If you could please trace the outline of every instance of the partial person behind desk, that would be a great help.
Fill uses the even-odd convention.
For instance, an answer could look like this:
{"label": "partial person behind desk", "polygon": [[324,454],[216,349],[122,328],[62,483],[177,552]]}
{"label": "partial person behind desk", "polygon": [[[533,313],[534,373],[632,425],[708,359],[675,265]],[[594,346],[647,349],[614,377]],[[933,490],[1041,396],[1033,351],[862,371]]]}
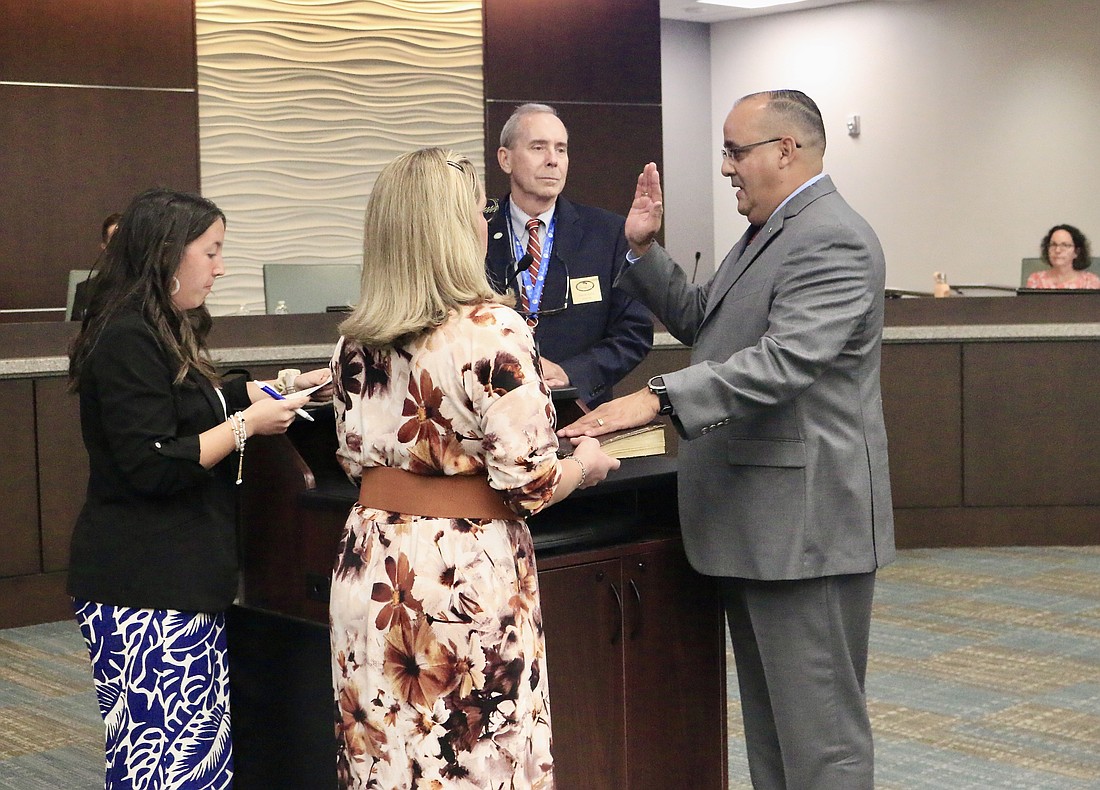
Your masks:
{"label": "partial person behind desk", "polygon": [[1026,282],[1026,289],[1100,289],[1100,277],[1091,272],[1085,271],[1091,265],[1090,248],[1088,240],[1078,228],[1067,224],[1060,224],[1051,228],[1044,237],[1040,246],[1040,259],[1050,268],[1030,274]]}
{"label": "partial person behind desk", "polygon": [[68,320],[75,321],[82,321],[89,302],[90,279],[95,276],[99,261],[117,227],[122,214],[115,212],[104,218],[101,225],[101,237],[100,252],[95,264],[87,277],[76,285],[73,297],[72,304]]}
{"label": "partial person behind desk", "polygon": [[[537,315],[535,330],[544,378],[549,386],[575,386],[580,400],[593,407],[612,398],[612,388],[644,358],[653,345],[652,319],[645,307],[613,284],[625,263],[627,245],[623,230],[624,218],[606,210],[574,203],[561,196],[568,175],[568,132],[552,106],[528,103],[517,108],[502,128],[497,162],[510,179],[510,192],[501,201],[501,210],[490,220],[487,264],[490,280],[500,294],[515,288],[521,312]],[[530,267],[517,275],[516,262],[533,252]],[[535,227],[533,245],[529,226]]]}

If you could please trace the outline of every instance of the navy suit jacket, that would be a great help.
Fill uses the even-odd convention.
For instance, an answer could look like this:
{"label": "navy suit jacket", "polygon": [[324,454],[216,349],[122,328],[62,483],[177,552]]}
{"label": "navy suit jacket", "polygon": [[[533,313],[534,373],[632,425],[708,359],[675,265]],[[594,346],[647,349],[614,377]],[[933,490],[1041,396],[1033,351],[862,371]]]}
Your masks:
{"label": "navy suit jacket", "polygon": [[[602,209],[575,204],[559,196],[555,211],[555,236],[542,301],[543,308],[550,309],[561,304],[567,287],[566,270],[570,280],[598,276],[601,297],[599,301],[578,304],[572,299],[568,309],[559,314],[540,317],[535,333],[541,355],[563,367],[580,398],[592,407],[612,398],[612,388],[644,358],[652,346],[653,330],[651,315],[643,305],[612,284],[625,264],[627,245],[622,217]],[[505,292],[514,282],[514,249],[508,226],[510,209],[507,196],[489,225],[487,267],[490,279],[499,292]]]}

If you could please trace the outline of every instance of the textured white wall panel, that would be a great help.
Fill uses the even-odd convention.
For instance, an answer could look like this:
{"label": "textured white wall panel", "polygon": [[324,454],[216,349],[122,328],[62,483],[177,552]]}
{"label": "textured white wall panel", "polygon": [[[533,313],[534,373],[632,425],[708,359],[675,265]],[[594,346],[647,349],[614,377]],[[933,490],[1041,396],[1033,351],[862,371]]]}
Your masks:
{"label": "textured white wall panel", "polygon": [[362,216],[373,181],[382,166],[399,154],[431,144],[456,149],[482,168],[484,127],[481,2],[457,0],[196,0],[202,190],[229,216],[225,255],[227,269],[207,303],[212,313],[263,312],[263,263],[360,263],[362,241]]}

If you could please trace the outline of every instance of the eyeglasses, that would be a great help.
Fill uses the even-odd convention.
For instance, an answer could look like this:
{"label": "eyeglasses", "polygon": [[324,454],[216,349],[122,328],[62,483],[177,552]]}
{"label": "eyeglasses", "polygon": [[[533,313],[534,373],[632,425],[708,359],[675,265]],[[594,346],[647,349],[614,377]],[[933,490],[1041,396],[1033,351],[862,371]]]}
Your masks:
{"label": "eyeglasses", "polygon": [[[731,159],[737,162],[742,161],[747,154],[753,149],[760,146],[781,141],[784,137],[779,137],[748,144],[743,146],[729,147],[724,147],[719,150],[723,159]],[[801,143],[795,142],[795,148],[801,148]]]}
{"label": "eyeglasses", "polygon": [[499,202],[493,198],[488,198],[482,212],[482,214],[486,221],[490,220],[495,216],[499,209]]}
{"label": "eyeglasses", "polygon": [[1076,244],[1069,242],[1051,242],[1047,245],[1049,249],[1076,249]]}
{"label": "eyeglasses", "polygon": [[568,267],[564,260],[554,256],[552,266],[561,268],[563,277],[547,278],[537,311],[526,311],[522,309],[522,299],[519,293],[521,287],[519,283],[521,270],[517,270],[506,284],[506,290],[515,290],[517,302],[517,312],[526,319],[530,326],[536,327],[540,318],[564,313],[571,305],[570,282],[570,275]]}

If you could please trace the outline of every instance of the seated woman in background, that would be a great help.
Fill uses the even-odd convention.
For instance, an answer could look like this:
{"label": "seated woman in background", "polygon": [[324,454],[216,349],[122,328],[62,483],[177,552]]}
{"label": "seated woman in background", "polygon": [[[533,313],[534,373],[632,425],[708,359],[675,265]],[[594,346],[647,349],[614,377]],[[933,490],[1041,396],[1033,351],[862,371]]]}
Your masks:
{"label": "seated woman in background", "polygon": [[1026,288],[1045,289],[1100,289],[1100,277],[1093,273],[1085,271],[1091,264],[1090,250],[1088,241],[1082,232],[1074,226],[1061,224],[1050,229],[1042,241],[1040,252],[1042,261],[1048,265],[1049,269],[1036,272],[1030,275],[1026,284]]}

